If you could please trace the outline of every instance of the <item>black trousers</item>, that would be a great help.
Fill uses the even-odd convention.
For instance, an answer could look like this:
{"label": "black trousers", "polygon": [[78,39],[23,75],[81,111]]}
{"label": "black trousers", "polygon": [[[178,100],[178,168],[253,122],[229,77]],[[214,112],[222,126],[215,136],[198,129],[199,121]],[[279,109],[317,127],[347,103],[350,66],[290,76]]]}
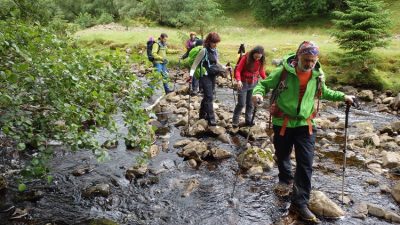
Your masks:
{"label": "black trousers", "polygon": [[[308,126],[305,126],[293,128],[287,128],[283,137],[279,134],[281,127],[274,125],[273,129],[274,131],[274,144],[279,172],[279,181],[288,184],[293,182],[293,186],[292,203],[299,207],[304,207],[308,205],[311,189],[312,166],[314,157],[315,137],[316,129],[313,127],[313,135],[309,134]],[[296,169],[294,177],[292,176],[290,157],[293,147],[294,145],[296,160]]]}
{"label": "black trousers", "polygon": [[199,115],[200,119],[205,118],[203,119],[210,120],[215,120],[215,116],[213,106],[213,95],[215,87],[216,81],[216,75],[205,75],[201,77],[200,78],[200,84],[203,88],[203,98],[201,102]]}

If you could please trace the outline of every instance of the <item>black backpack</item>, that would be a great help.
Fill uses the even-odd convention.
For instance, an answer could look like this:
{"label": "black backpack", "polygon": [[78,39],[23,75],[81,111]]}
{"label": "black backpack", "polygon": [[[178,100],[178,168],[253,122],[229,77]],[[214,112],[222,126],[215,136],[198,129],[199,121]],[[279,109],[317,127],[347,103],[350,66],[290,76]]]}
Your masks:
{"label": "black backpack", "polygon": [[[146,44],[146,48],[148,60],[151,62],[153,62],[154,61],[154,57],[152,53],[153,46],[156,41],[155,41],[153,37],[150,37]],[[157,52],[157,54],[159,50],[158,48]]]}

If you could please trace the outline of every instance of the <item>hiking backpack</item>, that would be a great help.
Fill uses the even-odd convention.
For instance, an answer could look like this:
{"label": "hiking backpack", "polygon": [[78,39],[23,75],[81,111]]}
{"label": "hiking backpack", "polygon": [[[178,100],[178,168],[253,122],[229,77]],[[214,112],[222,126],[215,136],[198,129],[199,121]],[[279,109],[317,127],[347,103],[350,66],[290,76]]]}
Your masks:
{"label": "hiking backpack", "polygon": [[[188,58],[189,58],[189,65],[193,65],[194,62],[196,58],[199,53],[203,48],[203,46],[199,46],[195,47],[190,50]],[[203,67],[202,66],[204,58],[200,64],[198,65],[202,67],[202,68],[200,71],[197,67],[194,75],[196,79],[198,79],[202,76],[201,75],[205,73],[205,68]]]}
{"label": "hiking backpack", "polygon": [[[154,61],[154,57],[152,52],[154,43],[156,42],[153,37],[150,37],[146,44],[146,49],[147,57],[150,62],[153,62]],[[157,52],[157,54],[159,50],[158,48]]]}

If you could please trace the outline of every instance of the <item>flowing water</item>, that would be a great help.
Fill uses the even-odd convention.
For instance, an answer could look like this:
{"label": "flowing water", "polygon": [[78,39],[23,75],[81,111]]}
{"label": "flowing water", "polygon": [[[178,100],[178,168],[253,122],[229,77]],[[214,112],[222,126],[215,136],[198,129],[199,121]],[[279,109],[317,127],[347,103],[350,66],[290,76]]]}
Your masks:
{"label": "flowing water", "polygon": [[[135,158],[140,153],[126,150],[123,140],[119,140],[118,148],[109,150],[111,160],[98,164],[91,152],[81,151],[74,153],[59,148],[51,164],[54,181],[50,186],[43,181],[36,181],[29,184],[29,189],[43,192],[43,196],[35,201],[18,201],[16,182],[11,182],[9,190],[0,197],[1,202],[13,204],[18,208],[25,208],[29,210],[28,216],[23,220],[8,221],[10,214],[0,212],[0,224],[89,224],[88,218],[107,218],[120,224],[173,225],[193,224],[216,225],[261,225],[278,223],[286,212],[289,200],[277,197],[273,191],[273,186],[277,181],[277,167],[256,180],[239,174],[234,195],[235,204],[230,204],[231,197],[237,169],[237,163],[235,158],[219,161],[204,162],[197,170],[192,168],[176,154],[179,150],[172,147],[175,142],[185,138],[180,135],[180,130],[172,125],[170,132],[157,140],[157,144],[168,144],[168,149],[149,161],[153,172],[135,181],[129,182],[125,177],[125,171],[135,163]],[[390,195],[381,194],[378,186],[366,185],[365,180],[373,177],[379,180],[381,184],[391,185],[394,181],[383,176],[371,175],[360,161],[350,159],[346,170],[345,191],[356,202],[364,201],[377,204],[400,214],[397,204]],[[339,141],[328,150],[320,151],[318,144],[312,184],[314,189],[323,191],[338,204],[341,191],[342,172],[341,165],[341,156],[342,141]],[[350,124],[356,121],[371,121],[377,128],[398,119],[392,115],[374,112],[374,108],[364,104],[363,110],[351,111]],[[91,185],[101,183],[111,184],[111,194],[107,197],[82,197],[82,190]],[[323,224],[391,224],[383,220],[370,216],[365,220],[355,219],[349,215],[339,220],[323,220]],[[242,150],[240,146],[245,141],[243,137],[232,136],[232,145],[222,143],[211,137],[202,138],[209,143],[227,149],[236,155]],[[216,95],[219,102],[233,107],[232,90],[218,87]],[[329,107],[322,113],[322,117],[332,115],[338,116],[340,121],[344,121],[344,108]],[[192,179],[199,180],[199,186],[187,197],[182,197],[187,181]],[[86,165],[94,170],[90,173],[75,177],[71,172],[78,166]],[[2,156],[3,164],[10,164],[11,149],[3,149]],[[98,136],[101,141],[107,140],[110,135],[103,133]],[[125,132],[121,118],[116,117],[122,132]],[[343,206],[344,210],[351,215],[351,206]],[[355,135],[354,128],[348,132]]]}

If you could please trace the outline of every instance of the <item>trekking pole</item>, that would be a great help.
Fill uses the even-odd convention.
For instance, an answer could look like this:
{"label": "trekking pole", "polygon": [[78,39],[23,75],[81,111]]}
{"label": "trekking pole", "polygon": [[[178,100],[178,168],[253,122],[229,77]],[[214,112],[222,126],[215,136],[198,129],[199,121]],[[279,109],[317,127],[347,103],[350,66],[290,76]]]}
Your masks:
{"label": "trekking pole", "polygon": [[[231,81],[232,89],[234,100],[235,106],[236,104],[236,98],[234,88],[232,74],[232,68],[229,68],[230,77]],[[228,62],[227,66],[230,66],[230,62]]]}
{"label": "trekking pole", "polygon": [[348,103],[346,103],[345,116],[345,143],[343,151],[343,160],[342,179],[342,203],[344,206],[344,185],[345,179],[346,161],[346,154],[348,142],[348,123],[350,107],[353,106],[356,108],[359,108],[359,105],[357,99],[354,98],[352,104]]}
{"label": "trekking pole", "polygon": [[[235,205],[236,200],[238,200],[234,198],[234,196],[235,190],[239,174],[236,174],[233,186],[233,188],[229,201],[231,204]],[[245,144],[241,146],[241,149],[244,149],[248,143],[251,132],[252,125],[251,125],[249,131],[247,135]],[[254,107],[252,118],[251,120],[251,124],[255,124],[254,123],[254,120],[256,115],[257,109],[257,108],[260,103],[256,103],[258,104]],[[239,165],[238,166],[238,173],[239,173],[240,169],[240,165],[243,164],[243,163],[245,156],[243,156],[241,161]]]}
{"label": "trekking pole", "polygon": [[191,95],[191,88],[192,82],[193,81],[189,82],[189,97],[188,112],[188,127],[187,131],[189,134],[190,126],[190,111]]}

